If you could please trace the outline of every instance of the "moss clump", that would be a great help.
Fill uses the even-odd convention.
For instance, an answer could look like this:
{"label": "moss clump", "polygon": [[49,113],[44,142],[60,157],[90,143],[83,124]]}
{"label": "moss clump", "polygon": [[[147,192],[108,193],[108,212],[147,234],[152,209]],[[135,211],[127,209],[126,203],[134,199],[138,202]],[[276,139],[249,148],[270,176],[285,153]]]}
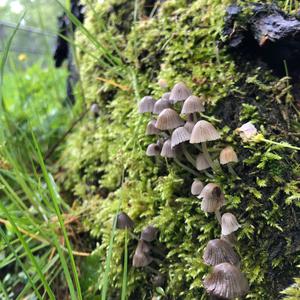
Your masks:
{"label": "moss clump", "polygon": [[[242,259],[243,268],[250,282],[249,299],[278,299],[280,291],[291,282],[300,259],[297,253],[299,206],[298,180],[299,166],[296,152],[278,146],[262,143],[243,143],[233,130],[247,121],[252,121],[266,137],[278,141],[285,140],[293,144],[299,143],[298,137],[288,133],[296,132],[300,125],[292,101],[285,101],[292,96],[280,78],[274,77],[269,70],[258,61],[247,62],[241,57],[235,60],[224,50],[217,50],[217,42],[222,30],[224,13],[229,1],[212,0],[182,1],[165,1],[152,19],[144,18],[142,3],[137,9],[138,22],[132,25],[134,17],[134,1],[114,0],[100,4],[95,0],[93,10],[88,5],[86,26],[113,55],[118,55],[114,45],[118,45],[121,62],[106,67],[106,55],[100,55],[100,62],[86,53],[81,53],[81,75],[86,94],[86,105],[97,102],[102,110],[98,119],[87,117],[69,138],[59,163],[63,168],[58,177],[64,189],[73,193],[83,211],[83,222],[93,237],[99,241],[95,251],[99,256],[103,269],[110,236],[113,217],[120,206],[136,223],[135,232],[139,233],[147,224],[154,224],[160,230],[159,241],[166,249],[167,254],[162,265],[158,269],[168,277],[163,287],[167,299],[206,299],[201,278],[208,272],[201,259],[203,249],[209,240],[220,234],[216,220],[201,213],[199,199],[191,197],[189,190],[193,177],[172,163],[160,159],[156,161],[145,156],[146,146],[155,140],[144,135],[148,118],[137,114],[137,102],[141,96],[150,94],[157,98],[163,92],[157,84],[158,79],[165,79],[170,86],[183,79],[196,95],[203,95],[206,101],[207,113],[216,127],[222,129],[222,146],[232,144],[238,154],[240,162],[236,168],[240,181],[226,173],[218,175],[216,179],[224,188],[228,209],[236,215],[243,226],[238,235],[238,251]],[[151,276],[140,269],[129,268],[129,299],[147,299],[160,294],[151,282]],[[114,244],[110,278],[111,297],[120,297],[124,235],[118,231]],[[79,34],[78,41],[88,51],[94,51],[89,39]],[[137,242],[131,238],[129,245],[130,261]],[[106,21],[107,28],[101,28],[100,18]],[[99,272],[100,283],[104,272]],[[104,79],[100,83],[97,77]]]}

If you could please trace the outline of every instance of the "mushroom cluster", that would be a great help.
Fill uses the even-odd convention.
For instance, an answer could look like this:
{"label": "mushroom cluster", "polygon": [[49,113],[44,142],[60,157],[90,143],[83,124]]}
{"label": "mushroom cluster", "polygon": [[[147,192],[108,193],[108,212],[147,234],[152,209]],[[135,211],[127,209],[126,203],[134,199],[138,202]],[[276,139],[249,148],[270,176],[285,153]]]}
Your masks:
{"label": "mushroom cluster", "polygon": [[[174,159],[174,162],[197,177],[201,174],[196,171],[202,171],[212,181],[205,184],[197,178],[191,186],[191,194],[201,199],[201,210],[206,213],[214,213],[221,227],[220,238],[209,241],[204,251],[203,260],[205,264],[212,267],[211,273],[204,279],[204,287],[211,296],[226,299],[234,299],[248,293],[248,282],[240,270],[240,260],[234,249],[236,241],[235,233],[240,226],[235,216],[228,212],[221,215],[220,209],[225,205],[225,196],[220,186],[214,182],[214,176],[206,171],[210,169],[216,174],[222,172],[222,166],[226,165],[229,171],[235,178],[239,178],[231,166],[238,162],[238,157],[232,146],[226,146],[221,150],[219,156],[215,151],[209,151],[208,142],[219,140],[221,136],[217,129],[210,122],[203,120],[204,102],[203,98],[193,95],[184,83],[179,82],[172,88],[171,92],[163,94],[161,98],[156,101],[150,96],[144,97],[139,104],[139,113],[148,113],[151,117],[146,130],[146,135],[153,135],[157,137],[157,141],[149,145],[146,151],[147,156],[160,156]],[[187,162],[194,167],[187,166]]]}

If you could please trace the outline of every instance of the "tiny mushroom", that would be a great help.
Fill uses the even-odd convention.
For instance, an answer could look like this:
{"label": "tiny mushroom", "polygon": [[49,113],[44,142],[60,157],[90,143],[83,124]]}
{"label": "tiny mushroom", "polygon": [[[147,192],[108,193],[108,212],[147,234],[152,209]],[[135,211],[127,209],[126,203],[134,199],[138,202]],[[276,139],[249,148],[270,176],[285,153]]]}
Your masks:
{"label": "tiny mushroom", "polygon": [[250,140],[255,136],[257,135],[257,130],[255,126],[250,122],[244,123],[241,127],[236,129],[236,130],[240,135],[240,136],[244,142],[246,142]]}
{"label": "tiny mushroom", "polygon": [[192,185],[191,188],[191,194],[194,195],[200,195],[201,192],[204,186],[202,182],[196,179],[197,180],[194,180]]}
{"label": "tiny mushroom", "polygon": [[139,104],[139,108],[138,109],[139,113],[143,113],[152,112],[154,107],[155,101],[153,97],[149,96],[144,96],[146,97],[143,97]]}
{"label": "tiny mushroom", "polygon": [[183,121],[179,116],[175,110],[168,108],[164,109],[159,115],[155,127],[161,130],[170,130],[178,127],[182,125],[183,125]]}
{"label": "tiny mushroom", "polygon": [[190,143],[201,143],[209,141],[220,139],[220,135],[219,133],[212,124],[204,120],[201,120],[197,122],[194,127],[191,136]]}
{"label": "tiny mushroom", "polygon": [[171,138],[171,147],[173,148],[177,145],[182,143],[186,141],[189,141],[191,135],[185,127],[177,127],[173,132]]}
{"label": "tiny mushroom", "polygon": [[147,242],[151,242],[155,240],[157,236],[158,231],[154,226],[150,225],[148,226],[142,231],[141,235],[141,239]]}
{"label": "tiny mushroom", "polygon": [[100,113],[100,110],[98,104],[94,103],[93,103],[90,108],[90,111],[93,117],[95,118],[99,117]]}
{"label": "tiny mushroom", "polygon": [[206,169],[210,168],[210,166],[204,155],[201,153],[197,155],[196,160],[196,166],[197,170],[201,171]]}
{"label": "tiny mushroom", "polygon": [[238,162],[237,154],[231,146],[226,146],[220,153],[220,162],[222,165],[230,163]]}
{"label": "tiny mushroom", "polygon": [[171,145],[171,141],[172,140],[168,139],[163,143],[162,149],[160,154],[162,157],[173,158],[175,157],[175,151],[172,149]]}
{"label": "tiny mushroom", "polygon": [[152,120],[148,122],[146,130],[146,135],[156,135],[160,133],[160,130],[155,127],[156,120]]}
{"label": "tiny mushroom", "polygon": [[133,267],[144,267],[150,264],[153,260],[153,258],[149,255],[150,251],[151,250],[149,245],[144,241],[140,239],[139,241],[133,257]]}
{"label": "tiny mushroom", "polygon": [[179,101],[183,101],[187,99],[191,94],[191,92],[183,82],[178,82],[180,83],[175,84],[171,91],[170,98],[170,100],[174,103],[178,102]]}
{"label": "tiny mushroom", "polygon": [[185,115],[199,112],[203,112],[205,110],[203,104],[202,105],[202,101],[199,97],[192,95],[185,100],[181,111],[181,114],[185,114]]}
{"label": "tiny mushroom", "polygon": [[117,219],[116,228],[120,229],[124,229],[128,228],[129,229],[133,228],[134,224],[134,223],[130,217],[125,213],[124,212],[120,212],[117,216]]}
{"label": "tiny mushroom", "polygon": [[161,149],[160,145],[156,144],[152,144],[148,145],[146,152],[146,155],[149,156],[159,156],[161,151]]}
{"label": "tiny mushroom", "polygon": [[240,263],[239,258],[235,251],[233,249],[231,245],[225,241],[220,239],[215,239],[209,241],[205,249],[204,248],[203,259],[204,263],[207,265],[215,266],[221,263],[227,262],[234,265],[239,266]]}
{"label": "tiny mushroom", "polygon": [[238,298],[246,294],[249,288],[247,280],[238,268],[228,263],[221,263],[221,264],[214,266],[211,274],[208,275],[204,280],[204,287],[209,294],[226,299],[233,299]]}
{"label": "tiny mushroom", "polygon": [[163,110],[167,108],[171,108],[171,104],[170,101],[162,98],[160,99],[159,100],[155,102],[153,110],[154,115],[155,114],[160,114]]}
{"label": "tiny mushroom", "polygon": [[200,199],[202,199],[201,205],[201,209],[205,212],[210,212],[210,213],[219,211],[220,208],[225,204],[225,200],[224,195],[221,189],[218,185],[213,183],[208,183],[203,189],[198,197]]}
{"label": "tiny mushroom", "polygon": [[237,221],[236,217],[231,213],[226,213],[222,215],[221,221],[222,235],[228,235],[236,231],[241,227]]}

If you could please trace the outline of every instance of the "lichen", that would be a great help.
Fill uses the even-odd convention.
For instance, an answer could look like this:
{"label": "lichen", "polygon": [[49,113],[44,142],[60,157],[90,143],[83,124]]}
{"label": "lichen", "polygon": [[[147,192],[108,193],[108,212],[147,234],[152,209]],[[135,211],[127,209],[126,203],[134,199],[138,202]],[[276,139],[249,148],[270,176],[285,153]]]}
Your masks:
{"label": "lichen", "polygon": [[[266,66],[257,61],[245,61],[242,56],[233,58],[226,50],[217,47],[222,30],[224,13],[229,1],[214,0],[180,1],[169,0],[164,2],[155,16],[150,19],[142,16],[142,3],[138,8],[140,21],[134,24],[134,1],[117,0],[107,1],[101,4],[94,0],[93,10],[87,5],[86,28],[116,56],[116,51],[111,40],[119,47],[127,72],[122,71],[121,65],[104,66],[99,55],[99,61],[87,53],[95,50],[88,38],[79,32],[77,41],[86,52],[80,51],[81,77],[85,93],[86,108],[96,101],[101,109],[99,118],[86,117],[67,141],[59,163],[61,167],[56,175],[63,189],[75,198],[86,229],[98,242],[93,252],[100,258],[99,268],[104,269],[106,253],[109,243],[113,220],[119,206],[135,221],[135,234],[149,224],[153,224],[160,230],[159,241],[168,252],[159,270],[167,276],[167,283],[162,287],[167,299],[206,299],[202,283],[203,276],[207,273],[207,268],[202,262],[202,252],[208,241],[220,234],[215,218],[205,216],[200,207],[199,199],[192,197],[189,190],[193,177],[168,160],[147,158],[144,151],[154,139],[144,135],[148,118],[137,114],[137,98],[150,94],[157,98],[163,91],[157,83],[158,79],[165,79],[170,87],[181,79],[198,95],[202,95],[206,101],[207,115],[214,116],[211,120],[222,132],[222,144],[234,146],[240,160],[235,169],[240,177],[240,181],[225,172],[217,178],[224,188],[228,209],[237,216],[242,226],[238,234],[238,251],[242,259],[242,265],[250,284],[249,299],[279,299],[279,291],[291,284],[300,260],[297,254],[299,206],[299,164],[296,151],[265,143],[242,142],[234,129],[251,120],[266,137],[278,141],[285,140],[292,144],[300,143],[298,137],[290,133],[297,132],[299,122],[294,108],[282,98],[279,102],[276,97],[285,88]],[[159,291],[152,285],[149,274],[139,269],[129,268],[128,299],[149,299],[154,295],[159,295]],[[122,232],[117,231],[114,244],[110,276],[110,296],[119,298],[122,278],[122,259],[124,252],[124,237]],[[129,243],[130,262],[137,242],[132,238]],[[108,79],[130,89],[123,89],[111,84]],[[99,25],[99,17],[106,21],[106,29]],[[100,283],[104,272],[99,272]],[[292,122],[287,122],[286,112]],[[98,76],[105,79],[99,82]]]}

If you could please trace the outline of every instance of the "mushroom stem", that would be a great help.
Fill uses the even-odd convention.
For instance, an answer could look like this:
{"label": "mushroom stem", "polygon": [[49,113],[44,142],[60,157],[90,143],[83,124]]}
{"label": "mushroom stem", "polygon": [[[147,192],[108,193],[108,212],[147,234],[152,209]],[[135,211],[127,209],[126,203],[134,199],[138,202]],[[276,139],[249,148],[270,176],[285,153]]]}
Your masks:
{"label": "mushroom stem", "polygon": [[202,151],[202,149],[200,145],[198,144],[191,144],[195,146],[197,150]]}
{"label": "mushroom stem", "polygon": [[128,231],[129,235],[134,239],[139,240],[139,237],[132,232],[130,231]]}
{"label": "mushroom stem", "polygon": [[276,145],[280,146],[284,148],[290,148],[288,149],[298,150],[299,152],[300,148],[300,147],[297,147],[289,144],[285,142],[283,143],[277,142],[264,138],[262,138],[261,141],[263,141],[267,143]]}
{"label": "mushroom stem", "polygon": [[190,173],[195,176],[199,176],[200,174],[187,166],[181,162],[176,158],[174,158],[174,162],[182,168],[184,169]]}
{"label": "mushroom stem", "polygon": [[215,166],[208,151],[206,142],[203,142],[201,143],[202,147],[202,151],[204,156],[211,168],[215,171]]}
{"label": "mushroom stem", "polygon": [[195,160],[190,154],[187,150],[185,145],[183,144],[182,146],[183,152],[187,160],[195,167],[196,167],[196,162]]}
{"label": "mushroom stem", "polygon": [[204,173],[207,177],[212,178],[214,178],[214,176],[207,171],[205,169]]}
{"label": "mushroom stem", "polygon": [[193,121],[196,123],[198,121],[197,114],[195,111],[193,114]]}
{"label": "mushroom stem", "polygon": [[217,220],[218,220],[218,221],[221,226],[221,217],[220,210],[219,209],[215,211],[215,215]]}
{"label": "mushroom stem", "polygon": [[240,179],[240,178],[233,168],[231,164],[230,163],[227,165],[229,173],[231,174],[238,179]]}
{"label": "mushroom stem", "polygon": [[125,232],[124,249],[124,254],[123,271],[122,286],[126,288],[127,286],[127,281],[128,273],[127,275],[128,269],[128,230],[126,227]]}

